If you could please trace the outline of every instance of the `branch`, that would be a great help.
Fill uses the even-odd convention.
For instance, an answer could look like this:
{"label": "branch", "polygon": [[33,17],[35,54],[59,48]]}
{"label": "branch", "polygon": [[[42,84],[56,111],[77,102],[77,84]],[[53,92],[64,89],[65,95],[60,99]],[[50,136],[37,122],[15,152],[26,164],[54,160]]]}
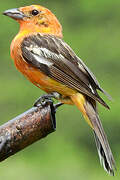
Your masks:
{"label": "branch", "polygon": [[55,113],[57,106],[53,106],[53,103],[49,104],[48,104],[43,107],[34,107],[30,109],[22,114],[11,120],[1,126],[0,127],[0,161],[2,161],[10,156],[23,149],[29,145],[40,139],[45,137],[46,136],[50,133],[55,131],[56,126]]}

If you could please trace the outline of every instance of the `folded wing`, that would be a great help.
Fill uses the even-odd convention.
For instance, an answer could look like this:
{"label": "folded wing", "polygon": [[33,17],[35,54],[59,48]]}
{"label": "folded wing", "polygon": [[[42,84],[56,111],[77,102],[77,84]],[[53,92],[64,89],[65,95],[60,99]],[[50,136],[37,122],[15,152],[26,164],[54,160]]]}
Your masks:
{"label": "folded wing", "polygon": [[74,89],[81,93],[90,97],[97,101],[103,105],[107,108],[109,108],[108,106],[97,93],[97,89],[101,91],[106,94],[106,93],[100,86],[98,82],[93,74],[82,61],[80,58],[78,58],[71,48],[61,39],[52,35],[46,35],[36,34],[38,35],[33,35],[26,37],[23,41],[21,46],[22,54],[22,55],[26,62],[30,63],[33,66],[41,71],[48,76],[57,81],[65,85],[70,88]]}

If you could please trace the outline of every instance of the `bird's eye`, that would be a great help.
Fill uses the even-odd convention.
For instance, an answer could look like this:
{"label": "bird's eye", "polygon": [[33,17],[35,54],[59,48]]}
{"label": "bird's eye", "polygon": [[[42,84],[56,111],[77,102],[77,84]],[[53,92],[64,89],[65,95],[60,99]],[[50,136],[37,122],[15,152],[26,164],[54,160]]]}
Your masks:
{"label": "bird's eye", "polygon": [[35,15],[39,14],[39,11],[35,9],[33,10],[31,11],[33,12],[31,12],[33,16],[37,16]]}

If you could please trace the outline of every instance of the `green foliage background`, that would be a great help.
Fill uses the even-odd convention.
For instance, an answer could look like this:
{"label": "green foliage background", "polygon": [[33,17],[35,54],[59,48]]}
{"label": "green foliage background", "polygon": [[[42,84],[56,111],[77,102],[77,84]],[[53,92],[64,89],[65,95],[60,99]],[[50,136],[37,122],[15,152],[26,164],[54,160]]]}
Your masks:
{"label": "green foliage background", "polygon": [[[11,19],[2,15],[2,12],[7,9],[34,4],[40,4],[48,8],[55,13],[63,26],[64,39],[84,61],[94,73],[102,86],[114,98],[113,102],[109,102],[105,96],[104,98],[110,106],[112,110],[108,111],[99,105],[100,116],[111,146],[117,165],[117,171],[115,175],[114,180],[120,179],[120,113],[120,47],[120,1],[118,0],[113,1],[97,0],[49,0],[40,1],[36,0],[32,1],[33,0],[5,0],[0,2],[0,121],[1,125],[2,124],[31,107],[33,103],[43,92],[30,83],[16,70],[10,57],[9,48],[11,41],[18,31],[19,27],[17,23]],[[41,179],[60,180],[87,179],[89,180],[114,179],[106,174],[100,166],[98,157],[93,137],[91,130],[84,121],[80,112],[74,107],[65,105],[59,109],[56,116],[57,118],[57,131],[51,134],[44,139],[32,145],[14,156],[9,158],[0,164],[0,179],[11,180],[26,180]]]}

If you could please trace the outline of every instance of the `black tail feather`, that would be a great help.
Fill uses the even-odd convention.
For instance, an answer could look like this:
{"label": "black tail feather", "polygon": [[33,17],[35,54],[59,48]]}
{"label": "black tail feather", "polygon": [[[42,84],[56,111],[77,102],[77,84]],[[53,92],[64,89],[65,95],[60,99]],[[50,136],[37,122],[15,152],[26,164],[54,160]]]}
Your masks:
{"label": "black tail feather", "polygon": [[[111,152],[107,158],[106,155],[102,146],[95,132],[94,131],[94,135],[97,148],[100,161],[101,164],[104,168],[109,174],[114,176],[114,172],[113,168],[115,168],[116,169],[114,160],[112,155]],[[108,158],[109,156],[109,160]]]}
{"label": "black tail feather", "polygon": [[96,103],[95,101],[91,99],[87,99],[85,106],[85,109],[88,117],[91,122],[93,130],[94,130],[94,135],[95,139],[98,152],[101,164],[102,164],[104,168],[110,175],[114,175],[114,169],[116,169],[115,164],[115,162],[109,145],[106,134],[105,133],[101,122],[99,118],[97,110]]}

